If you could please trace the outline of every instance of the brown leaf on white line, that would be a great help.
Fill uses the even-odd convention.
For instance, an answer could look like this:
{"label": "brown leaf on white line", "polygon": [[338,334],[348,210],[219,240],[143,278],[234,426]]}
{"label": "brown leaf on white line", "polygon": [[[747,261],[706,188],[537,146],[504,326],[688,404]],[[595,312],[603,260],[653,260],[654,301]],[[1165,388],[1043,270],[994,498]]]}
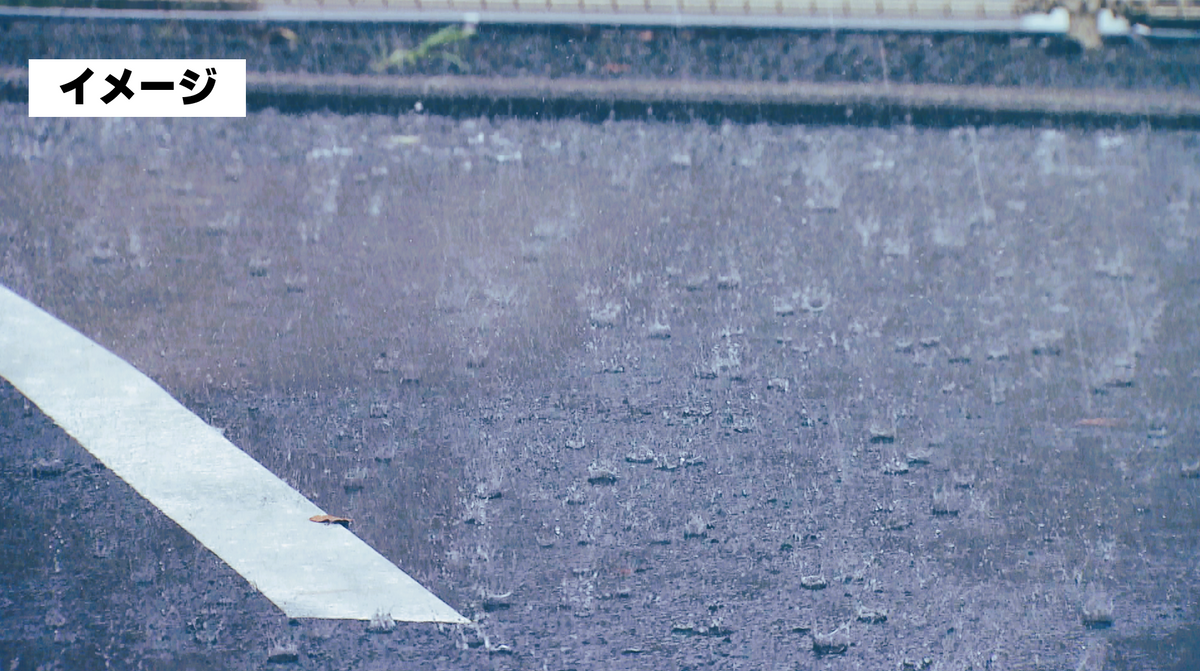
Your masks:
{"label": "brown leaf on white line", "polygon": [[1087,418],[1078,420],[1074,425],[1079,426],[1109,428],[1121,428],[1125,423],[1120,419],[1104,417],[1095,417],[1093,418]]}
{"label": "brown leaf on white line", "polygon": [[338,524],[348,528],[352,521],[351,519],[347,518],[334,516],[326,514],[311,516],[310,521],[326,524]]}

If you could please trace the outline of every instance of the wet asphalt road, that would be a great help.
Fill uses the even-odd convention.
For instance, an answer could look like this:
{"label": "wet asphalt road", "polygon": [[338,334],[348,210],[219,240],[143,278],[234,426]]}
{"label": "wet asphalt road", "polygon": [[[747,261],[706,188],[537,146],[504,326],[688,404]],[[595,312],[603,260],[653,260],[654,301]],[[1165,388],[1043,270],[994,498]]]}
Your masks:
{"label": "wet asphalt road", "polygon": [[1197,451],[1197,239],[1200,235],[1200,137],[1193,133],[1054,129],[695,125],[256,113],[243,120],[31,120],[11,104],[0,111],[0,280],[139,367],[254,457],[326,509],[355,518],[357,534],[470,618],[472,628],[403,625],[390,634],[368,634],[362,622],[289,621],[238,577],[96,463],[9,387],[0,390],[0,662],[7,668],[471,668],[1196,669],[1198,480],[1184,476]]}

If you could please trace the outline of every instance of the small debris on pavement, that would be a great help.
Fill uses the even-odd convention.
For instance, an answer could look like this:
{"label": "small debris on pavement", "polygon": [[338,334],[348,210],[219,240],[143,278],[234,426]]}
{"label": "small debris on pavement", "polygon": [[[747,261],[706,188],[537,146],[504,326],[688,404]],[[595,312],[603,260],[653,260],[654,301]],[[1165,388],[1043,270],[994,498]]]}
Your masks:
{"label": "small debris on pavement", "polygon": [[1105,592],[1096,592],[1091,595],[1082,608],[1082,621],[1085,626],[1092,629],[1100,629],[1110,627],[1113,622],[1113,600]]}
{"label": "small debris on pavement", "polygon": [[654,462],[656,457],[655,453],[649,448],[642,447],[632,450],[625,455],[625,461],[629,463],[640,464],[650,464]]}
{"label": "small debris on pavement", "polygon": [[961,499],[954,492],[944,489],[939,489],[934,492],[931,511],[934,515],[943,516],[956,516],[961,506]]}
{"label": "small debris on pavement", "polygon": [[375,613],[367,626],[368,633],[391,633],[396,627],[396,623],[390,613],[380,610]]}
{"label": "small debris on pavement", "polygon": [[603,465],[591,465],[588,469],[589,472],[588,483],[594,485],[611,485],[617,482],[618,476],[613,468]]}
{"label": "small debris on pavement", "polygon": [[271,265],[271,258],[261,255],[256,255],[249,260],[248,265],[249,275],[256,277],[262,277],[266,276]]}
{"label": "small debris on pavement", "polygon": [[929,465],[932,454],[929,450],[919,449],[917,450],[906,452],[906,461],[909,466],[925,465]]}
{"label": "small debris on pavement", "polygon": [[878,424],[873,424],[869,429],[870,442],[874,444],[889,444],[895,442],[895,430],[891,427]]}
{"label": "small debris on pavement", "polygon": [[647,337],[651,339],[665,340],[671,338],[671,327],[667,324],[656,321],[647,327]]}
{"label": "small debris on pavement", "polygon": [[284,284],[287,293],[304,293],[308,283],[308,276],[303,274],[290,274],[284,276]]}
{"label": "small debris on pavement", "polygon": [[299,663],[299,656],[297,648],[294,643],[275,643],[269,648],[267,662],[275,664]]}
{"label": "small debris on pavement", "polygon": [[343,481],[343,489],[348,493],[362,490],[368,474],[367,468],[359,467],[347,471],[344,476]]}
{"label": "small debris on pavement", "polygon": [[63,474],[66,470],[66,464],[60,459],[55,459],[49,460],[42,458],[38,458],[33,465],[32,469],[34,477],[44,478],[55,477]]}
{"label": "small debris on pavement", "polygon": [[808,576],[803,576],[800,581],[801,586],[805,589],[812,590],[821,590],[827,588],[827,581],[823,576],[817,575],[810,575]]}
{"label": "small debris on pavement", "polygon": [[901,475],[909,473],[909,464],[905,461],[895,459],[884,464],[883,469],[883,473],[887,475]]}
{"label": "small debris on pavement", "polygon": [[814,654],[823,655],[843,654],[847,652],[850,644],[850,639],[848,633],[844,627],[827,634],[812,633]]}
{"label": "small debris on pavement", "polygon": [[859,622],[871,624],[878,624],[886,622],[888,614],[886,609],[878,608],[872,608],[864,606],[858,606],[856,613],[856,617]]}
{"label": "small debris on pavement", "polygon": [[482,601],[482,607],[484,611],[489,613],[509,609],[512,604],[512,599],[513,593],[512,591],[500,594],[485,594]]}
{"label": "small debris on pavement", "polygon": [[708,526],[703,517],[698,514],[693,514],[684,526],[683,535],[684,539],[699,538],[706,537]]}

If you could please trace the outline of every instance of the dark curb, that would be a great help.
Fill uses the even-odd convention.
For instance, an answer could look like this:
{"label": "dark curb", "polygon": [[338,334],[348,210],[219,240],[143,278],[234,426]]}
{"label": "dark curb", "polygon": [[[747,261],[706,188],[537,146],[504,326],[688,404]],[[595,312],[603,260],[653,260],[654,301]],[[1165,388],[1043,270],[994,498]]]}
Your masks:
{"label": "dark curb", "polygon": [[[925,125],[951,125],[965,123],[1063,122],[1090,125],[1147,125],[1157,127],[1200,127],[1200,96],[1190,94],[1082,89],[1041,89],[915,84],[843,83],[797,83],[615,79],[490,78],[466,76],[407,77],[274,73],[247,73],[247,98],[250,109],[277,108],[288,113],[325,109],[343,112],[391,112],[419,107],[433,112],[458,115],[491,114],[536,117],[643,117],[754,120],[784,122],[915,123]],[[0,69],[0,98],[12,102],[26,102],[28,74],[25,69]]]}

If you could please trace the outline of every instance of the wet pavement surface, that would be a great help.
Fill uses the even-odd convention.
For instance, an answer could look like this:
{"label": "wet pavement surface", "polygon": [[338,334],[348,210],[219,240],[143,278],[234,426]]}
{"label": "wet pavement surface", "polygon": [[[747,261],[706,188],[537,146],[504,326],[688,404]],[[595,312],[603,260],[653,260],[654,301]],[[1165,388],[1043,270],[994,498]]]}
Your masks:
{"label": "wet pavement surface", "polygon": [[11,105],[0,108],[0,280],[144,371],[227,437],[329,512],[355,518],[354,532],[476,623],[465,628],[404,623],[389,633],[369,633],[365,622],[289,621],[238,576],[113,476],[6,384],[0,387],[0,664],[13,669],[499,668],[1195,669],[1199,659],[1197,546],[1200,529],[1197,429],[1200,135],[1160,131],[733,125],[257,113],[238,120],[40,120]]}

